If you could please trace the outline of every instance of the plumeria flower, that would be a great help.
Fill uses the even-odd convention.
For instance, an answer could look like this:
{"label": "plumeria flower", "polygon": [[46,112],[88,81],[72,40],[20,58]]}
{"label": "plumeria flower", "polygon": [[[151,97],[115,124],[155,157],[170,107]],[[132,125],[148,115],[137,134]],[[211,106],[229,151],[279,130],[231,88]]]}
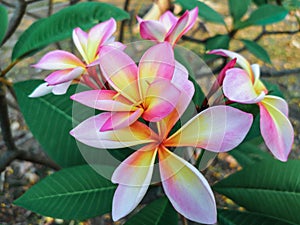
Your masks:
{"label": "plumeria flower", "polygon": [[198,6],[192,10],[188,11],[188,10],[179,18],[175,17],[170,11],[165,12],[158,21],[152,20],[144,20],[141,18],[137,17],[140,27],[140,34],[143,39],[152,40],[159,42],[167,41],[173,45],[175,45],[178,40],[187,32],[191,29],[195,22],[197,18],[198,14]]}
{"label": "plumeria flower", "polygon": [[[32,67],[48,70],[56,70],[47,76],[44,83],[34,90],[30,97],[38,97],[53,92],[53,94],[60,95],[65,93],[73,80],[78,79],[83,75],[88,73],[88,66],[98,58],[98,54],[102,46],[109,44],[115,46],[121,47],[121,43],[114,42],[112,35],[116,30],[116,21],[112,18],[95,26],[87,33],[79,28],[75,28],[72,35],[74,44],[81,55],[83,59],[83,61],[73,54],[62,50],[55,50],[50,52],[43,56],[39,62]],[[93,73],[90,76],[97,80]]]}
{"label": "plumeria flower", "polygon": [[215,152],[223,152],[228,151],[240,144],[246,135],[250,128],[252,123],[252,115],[228,106],[217,106],[209,108],[196,115],[173,134],[170,136],[170,132],[184,112],[191,101],[194,91],[194,87],[192,83],[186,79],[188,75],[186,70],[182,74],[176,73],[172,78],[177,87],[182,89],[175,108],[170,114],[158,122],[152,123],[148,126],[141,122],[137,121],[127,127],[101,132],[98,128],[103,126],[109,117],[109,114],[104,114],[106,118],[99,119],[97,115],[87,119],[73,129],[70,133],[79,141],[87,145],[98,148],[107,149],[128,147],[142,144],[143,146],[131,155],[117,167],[112,176],[112,182],[119,184],[114,195],[112,210],[112,218],[116,221],[130,213],[141,201],[145,195],[150,184],[153,172],[155,160],[158,154],[160,174],[163,188],[173,207],[180,213],[187,218],[194,221],[206,224],[214,224],[216,221],[216,205],[213,193],[208,183],[202,174],[192,165],[172,152],[177,147],[191,146],[205,149]]}
{"label": "plumeria flower", "polygon": [[237,63],[244,69],[234,68],[227,70],[223,83],[223,87],[224,95],[230,100],[236,102],[248,104],[258,104],[260,111],[260,128],[262,136],[267,146],[276,158],[282,161],[286,161],[291,150],[294,138],[294,130],[288,118],[288,105],[285,100],[277,96],[269,95],[267,89],[260,79],[260,70],[259,65],[255,64],[251,65],[249,63],[245,58],[238,54],[227,50],[219,49],[209,52],[212,54],[217,54],[237,59]]}
{"label": "plumeria flower", "polygon": [[183,82],[180,80],[174,80],[173,76],[180,76],[187,80],[188,76],[184,76],[186,70],[182,65],[175,61],[172,46],[166,42],[155,45],[147,50],[141,58],[138,66],[128,55],[121,50],[111,47],[105,46],[97,61],[100,65],[102,71],[105,78],[109,84],[114,90],[91,90],[75,94],[70,98],[87,106],[100,110],[109,111],[100,114],[96,117],[105,122],[98,128],[102,131],[121,128],[131,124],[141,117],[146,120],[152,122],[156,122],[167,116],[174,108],[182,91],[181,85],[175,82]]}

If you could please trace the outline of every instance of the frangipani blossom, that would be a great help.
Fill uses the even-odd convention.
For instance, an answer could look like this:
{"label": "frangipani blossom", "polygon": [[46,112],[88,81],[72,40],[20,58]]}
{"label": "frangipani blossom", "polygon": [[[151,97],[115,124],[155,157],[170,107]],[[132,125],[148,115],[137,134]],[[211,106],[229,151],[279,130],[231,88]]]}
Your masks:
{"label": "frangipani blossom", "polygon": [[[99,120],[105,121],[98,129],[102,131],[122,128],[131,124],[141,117],[146,120],[152,122],[157,122],[172,112],[182,91],[181,84],[188,81],[188,72],[184,67],[175,61],[172,46],[166,42],[155,45],[145,52],[140,61],[138,66],[127,54],[120,50],[112,47],[104,46],[97,62],[100,66],[104,76],[108,83],[115,90],[91,90],[79,93],[70,98],[85,105],[96,109],[108,111],[97,116]],[[181,79],[175,78],[176,77],[181,77]]]}
{"label": "frangipani blossom", "polygon": [[237,62],[243,69],[235,68],[227,70],[223,83],[223,87],[224,95],[230,100],[236,102],[248,104],[258,104],[260,111],[260,128],[262,136],[267,146],[276,158],[282,161],[286,161],[291,150],[294,138],[294,130],[288,118],[288,105],[286,101],[278,96],[268,95],[268,90],[259,78],[260,76],[260,67],[256,64],[250,65],[248,61],[245,58],[238,54],[227,50],[219,49],[209,52],[211,53],[238,59]]}
{"label": "frangipani blossom", "polygon": [[191,29],[195,22],[197,18],[198,14],[198,6],[192,10],[188,11],[188,10],[179,18],[175,17],[170,11],[165,12],[160,18],[159,21],[151,20],[144,20],[138,17],[137,18],[140,25],[140,33],[142,38],[148,40],[152,40],[160,42],[166,41],[174,45],[175,45],[178,40],[187,32]]}
{"label": "frangipani blossom", "polygon": [[48,70],[56,70],[46,77],[45,83],[41,84],[38,88],[34,90],[30,97],[37,97],[42,96],[51,92],[58,95],[65,93],[73,80],[78,79],[83,75],[88,73],[87,67],[98,58],[98,54],[102,46],[109,44],[115,46],[119,46],[122,44],[120,43],[113,42],[112,34],[116,31],[116,21],[112,18],[91,28],[88,33],[84,32],[81,28],[75,28],[72,35],[74,44],[84,60],[82,60],[73,54],[62,50],[55,50],[50,52],[43,56],[37,64],[32,66],[36,68]]}
{"label": "frangipani blossom", "polygon": [[174,147],[180,147],[189,146],[203,148],[216,152],[223,152],[228,151],[240,144],[246,135],[250,128],[252,123],[252,115],[228,106],[217,106],[206,109],[194,117],[173,134],[169,135],[170,131],[186,109],[192,98],[194,91],[193,83],[177,75],[173,78],[182,88],[176,108],[167,116],[158,122],[153,124],[153,129],[146,125],[138,121],[127,127],[102,132],[98,130],[105,123],[105,119],[99,119],[99,115],[87,119],[80,124],[70,132],[77,140],[92,147],[109,149],[116,148],[121,148],[144,144],[144,146],[139,149],[122,162],[115,171],[112,177],[112,182],[119,184],[114,196],[113,201],[112,216],[115,221],[129,214],[140,202],[146,193],[151,182],[155,160],[158,154],[160,174],[164,190],[171,203],[176,210],[188,219],[198,222],[208,224],[214,224],[216,221],[216,205],[214,196],[208,183],[204,177],[195,167],[178,156],[171,151]]}

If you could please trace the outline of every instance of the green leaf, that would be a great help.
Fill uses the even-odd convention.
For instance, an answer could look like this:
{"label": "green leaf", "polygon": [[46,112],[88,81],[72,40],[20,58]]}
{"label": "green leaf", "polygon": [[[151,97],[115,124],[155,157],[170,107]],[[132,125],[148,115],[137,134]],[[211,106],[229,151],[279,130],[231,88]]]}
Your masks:
{"label": "green leaf", "polygon": [[300,160],[290,160],[284,163],[274,159],[269,160],[263,160],[260,162],[247,167],[219,182],[213,186],[213,189],[221,194],[223,194],[230,198],[238,204],[249,211],[259,213],[296,224],[300,224],[300,216],[299,212],[300,204],[300,178],[299,174],[300,168]]}
{"label": "green leaf", "polygon": [[228,153],[233,156],[238,162],[242,167],[245,167],[265,159],[270,159],[272,158],[271,154],[268,153],[259,148],[258,145],[261,143],[254,143],[253,141],[249,141],[241,144],[233,150]]}
{"label": "green leaf", "polygon": [[256,25],[265,25],[275,23],[280,21],[284,19],[288,13],[288,10],[280,6],[268,4],[266,4],[259,7],[259,8],[252,12],[250,16],[247,20],[237,24],[236,29],[241,29],[249,26]]}
{"label": "green leaf", "polygon": [[254,104],[246,104],[234,103],[229,106],[231,106],[241,110],[245,112],[251,113],[253,116],[253,122],[249,131],[244,140],[244,142],[251,140],[256,137],[260,136],[260,120],[259,109],[258,105]]}
{"label": "green leaf", "polygon": [[80,27],[83,29],[88,29],[98,23],[109,19],[112,17],[118,20],[129,19],[129,14],[121,9],[109,4],[97,2],[83,2],[63,9],[47,18],[41,19],[32,24],[20,37],[13,50],[12,57],[12,61],[31,55],[40,49],[52,43],[71,37],[72,31],[75,27]]}
{"label": "green leaf", "polygon": [[[188,51],[187,51],[181,47],[178,47],[178,46],[174,48],[174,51],[175,59],[179,62],[188,70],[189,76],[189,80],[193,83],[195,88],[195,92],[193,97],[192,100],[193,104],[197,107],[201,107],[203,102],[205,98],[205,95],[196,80],[194,71],[193,70],[190,62],[187,61],[187,58],[191,58],[195,59],[193,60],[194,64],[196,59],[200,58],[198,56],[194,55]],[[196,62],[199,63],[203,63],[201,62]]]}
{"label": "green leaf", "polygon": [[268,0],[253,0],[254,3],[259,6],[261,5],[268,4]]}
{"label": "green leaf", "polygon": [[265,80],[262,80],[263,84],[265,85],[268,90],[268,95],[274,95],[279,97],[284,98],[284,97],[277,84],[273,84]]}
{"label": "green leaf", "polygon": [[242,39],[241,41],[243,42],[245,46],[253,55],[267,63],[270,63],[271,65],[271,60],[266,50],[258,44],[255,42],[250,40]]}
{"label": "green leaf", "polygon": [[2,42],[7,30],[8,26],[8,13],[6,7],[1,4],[0,5],[0,46]]}
{"label": "green leaf", "polygon": [[197,0],[176,0],[176,2],[180,4],[182,6],[183,10],[190,10],[196,7],[198,7],[199,11],[198,13],[199,17],[200,17],[207,21],[221,24],[225,25],[224,19],[223,19],[222,15],[221,15],[213,9],[204,3]]}
{"label": "green leaf", "polygon": [[218,215],[217,213],[218,219],[218,225],[269,225],[292,225],[292,223],[288,223],[288,222],[273,218],[269,217],[268,216],[256,213],[244,211],[226,210],[218,209]]}
{"label": "green leaf", "polygon": [[53,174],[47,177],[32,187],[13,203],[22,207],[45,216],[64,219],[73,219],[82,220],[104,214],[111,211],[112,200],[116,185],[113,184],[108,180],[104,178],[97,173],[88,165],[83,165],[64,169]]}
{"label": "green leaf", "polygon": [[228,49],[230,40],[230,37],[227,35],[221,35],[219,34],[215,36],[208,39],[206,43],[206,50],[211,50],[220,48],[227,49]]}
{"label": "green leaf", "polygon": [[30,130],[46,152],[52,159],[62,167],[66,167],[75,165],[84,164],[85,162],[78,148],[75,140],[69,133],[72,128],[72,105],[73,103],[70,97],[75,91],[75,86],[72,86],[66,94],[61,96],[57,96],[50,94],[43,97],[35,98],[29,98],[28,96],[37,86],[43,82],[39,80],[28,80],[30,81],[19,82],[14,85],[14,89],[16,93],[18,101],[21,111]]}
{"label": "green leaf", "polygon": [[139,211],[139,212],[130,218],[129,219],[124,225],[138,225],[136,224],[143,225],[166,225],[164,224],[172,225],[176,225],[178,224],[178,220],[177,213],[166,197],[163,197],[152,202]]}
{"label": "green leaf", "polygon": [[229,7],[231,16],[233,17],[234,21],[237,21],[241,19],[247,11],[249,6],[251,2],[251,0],[229,0]]}

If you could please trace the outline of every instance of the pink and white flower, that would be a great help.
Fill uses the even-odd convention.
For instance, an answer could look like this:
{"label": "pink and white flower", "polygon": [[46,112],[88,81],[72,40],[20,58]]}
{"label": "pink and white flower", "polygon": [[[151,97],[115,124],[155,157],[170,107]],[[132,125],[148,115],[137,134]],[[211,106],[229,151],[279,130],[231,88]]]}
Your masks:
{"label": "pink and white flower", "polygon": [[259,65],[256,64],[250,65],[248,61],[242,56],[236,53],[226,50],[218,49],[210,52],[212,54],[216,54],[233,58],[237,58],[237,63],[243,68],[234,68],[227,70],[223,83],[223,87],[224,95],[230,100],[234,102],[249,104],[258,104],[260,111],[260,128],[262,136],[267,146],[276,158],[282,161],[286,161],[291,150],[294,138],[294,130],[288,118],[288,105],[285,100],[277,96],[269,95],[267,89],[260,79],[260,70]]}
{"label": "pink and white flower", "polygon": [[115,90],[91,90],[75,94],[70,98],[87,106],[100,110],[109,111],[100,114],[96,117],[104,122],[98,129],[102,131],[114,129],[118,129],[128,126],[141,117],[147,121],[156,122],[167,116],[174,108],[182,91],[181,83],[189,82],[187,70],[174,59],[174,55],[172,47],[169,43],[165,42],[156,45],[150,48],[145,52],[140,61],[138,66],[128,55],[121,50],[113,47],[105,46],[96,63],[99,63],[103,75],[108,83]]}
{"label": "pink and white flower", "polygon": [[32,67],[47,70],[56,70],[46,77],[45,82],[38,87],[31,93],[30,97],[38,97],[53,92],[53,94],[60,95],[65,93],[73,80],[79,80],[82,75],[92,76],[95,80],[94,74],[88,73],[88,66],[95,61],[98,57],[99,52],[104,45],[111,45],[120,47],[122,43],[113,42],[112,34],[116,31],[116,21],[112,18],[97,25],[90,29],[88,33],[79,28],[75,28],[72,35],[74,44],[84,60],[82,60],[73,54],[62,50],[55,50],[50,52],[43,56],[39,62]]}
{"label": "pink and white flower", "polygon": [[141,18],[137,17],[140,27],[140,34],[143,39],[152,40],[159,42],[168,41],[171,45],[175,45],[178,41],[184,34],[190,30],[196,21],[198,14],[198,6],[192,10],[188,11],[188,9],[179,19],[175,16],[169,11],[165,12],[158,21],[152,20],[144,20]]}
{"label": "pink and white flower", "polygon": [[207,109],[198,114],[180,128],[174,134],[170,135],[171,130],[182,115],[191,101],[194,92],[194,88],[192,83],[179,74],[173,76],[174,85],[183,90],[178,97],[178,101],[174,110],[158,122],[153,123],[152,129],[148,126],[141,122],[137,121],[126,127],[104,131],[99,131],[99,127],[103,127],[110,115],[106,114],[101,118],[97,115],[86,120],[73,129],[70,133],[79,141],[90,146],[103,149],[122,148],[143,144],[144,146],[139,149],[122,162],[115,171],[112,177],[112,182],[119,184],[114,196],[113,201],[112,216],[115,221],[127,215],[139,204],[146,193],[151,182],[155,160],[158,154],[159,164],[159,168],[163,187],[166,194],[174,208],[180,213],[187,218],[194,221],[207,224],[214,224],[216,221],[216,205],[213,193],[208,183],[202,174],[192,165],[172,152],[171,148],[187,146],[202,148],[215,152],[224,152],[232,149],[242,142],[250,128],[252,123],[252,115],[228,106],[216,106]]}

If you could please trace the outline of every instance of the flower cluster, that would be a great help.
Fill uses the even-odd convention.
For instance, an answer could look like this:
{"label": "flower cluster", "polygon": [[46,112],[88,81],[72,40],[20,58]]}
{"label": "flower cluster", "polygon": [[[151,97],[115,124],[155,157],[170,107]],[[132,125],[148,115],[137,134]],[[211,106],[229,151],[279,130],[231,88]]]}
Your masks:
{"label": "flower cluster", "polygon": [[[186,218],[200,223],[211,224],[216,223],[216,205],[213,193],[207,181],[196,167],[174,153],[176,147],[189,147],[200,148],[217,153],[229,151],[239,145],[246,136],[253,122],[253,115],[227,105],[215,105],[199,111],[179,128],[175,127],[191,102],[195,91],[194,84],[190,81],[187,69],[174,58],[174,46],[178,41],[195,23],[198,13],[198,8],[185,12],[179,19],[169,11],[162,15],[159,21],[148,21],[138,18],[142,38],[154,41],[154,45],[146,50],[137,64],[124,50],[125,46],[113,40],[112,35],[116,29],[116,23],[113,18],[95,26],[87,33],[78,28],[73,31],[73,41],[83,59],[65,51],[52,51],[45,55],[34,67],[43,69],[56,70],[45,79],[45,83],[38,87],[30,96],[37,97],[52,92],[56,94],[64,94],[71,83],[81,81],[91,89],[73,95],[71,99],[89,107],[100,110],[100,113],[83,121],[70,132],[78,141],[90,146],[103,149],[111,149],[138,146],[137,150],[121,163],[113,173],[111,181],[118,184],[113,200],[112,215],[115,221],[127,215],[139,204],[145,195],[151,182],[155,162],[157,158],[163,190],[175,209]],[[263,138],[275,157],[283,161],[287,160],[293,140],[293,129],[287,117],[288,111],[287,104],[283,99],[268,94],[268,90],[259,78],[259,67],[248,63],[242,56],[227,50],[213,50],[211,53],[233,58],[222,71],[208,96],[212,95],[216,88],[222,86],[226,98],[233,102],[248,104],[258,104],[260,111],[260,127]],[[234,68],[236,63],[243,68]]]}

